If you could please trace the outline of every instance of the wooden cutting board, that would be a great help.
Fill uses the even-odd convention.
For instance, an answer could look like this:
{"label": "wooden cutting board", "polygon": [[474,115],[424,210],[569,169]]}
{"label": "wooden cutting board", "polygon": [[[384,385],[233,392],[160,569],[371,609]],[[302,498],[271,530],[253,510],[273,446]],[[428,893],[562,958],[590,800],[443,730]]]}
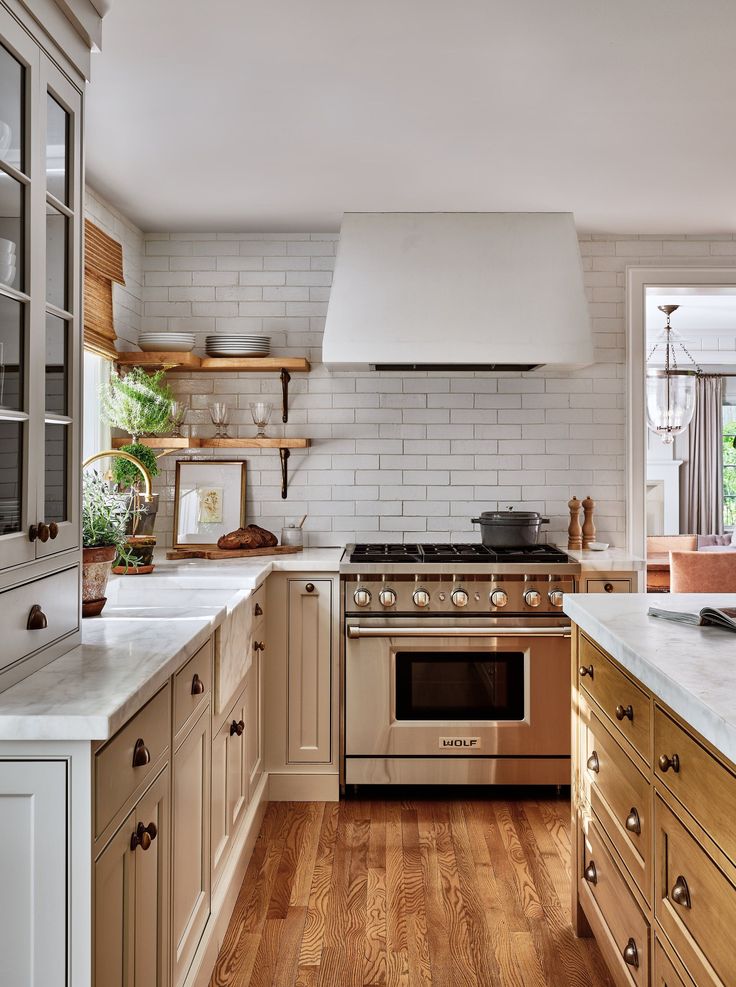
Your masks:
{"label": "wooden cutting board", "polygon": [[199,559],[216,560],[292,554],[302,551],[302,546],[278,546],[270,548],[240,549],[197,548],[173,550],[167,551],[166,556],[167,560]]}

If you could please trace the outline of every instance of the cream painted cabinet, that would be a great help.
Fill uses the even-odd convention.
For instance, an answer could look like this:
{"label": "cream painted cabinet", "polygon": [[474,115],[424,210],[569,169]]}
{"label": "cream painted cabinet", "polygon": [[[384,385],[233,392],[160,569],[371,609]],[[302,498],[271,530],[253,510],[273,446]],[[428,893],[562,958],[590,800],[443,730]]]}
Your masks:
{"label": "cream painted cabinet", "polygon": [[287,727],[288,737],[287,758],[289,762],[329,763],[331,759],[332,683],[333,651],[332,646],[333,580],[317,579],[288,579],[287,708]]}
{"label": "cream painted cabinet", "polygon": [[210,708],[208,703],[174,754],[172,785],[172,838],[173,848],[172,889],[173,974],[173,982],[176,987],[184,981],[210,913],[210,770],[211,748]]}
{"label": "cream painted cabinet", "polygon": [[212,797],[211,801],[212,849],[212,887],[216,886],[227,860],[234,835],[247,807],[249,799],[249,766],[247,748],[248,689],[246,688],[240,695],[222,723],[213,740],[212,749]]}
{"label": "cream painted cabinet", "polygon": [[95,900],[94,947],[94,987],[169,987],[169,770],[166,766],[124,820],[94,863]]}
{"label": "cream painted cabinet", "polygon": [[248,677],[248,683],[246,691],[246,701],[245,718],[247,771],[248,779],[248,798],[250,802],[260,782],[263,772],[263,729],[262,706],[262,673],[263,651],[259,648],[254,654]]}

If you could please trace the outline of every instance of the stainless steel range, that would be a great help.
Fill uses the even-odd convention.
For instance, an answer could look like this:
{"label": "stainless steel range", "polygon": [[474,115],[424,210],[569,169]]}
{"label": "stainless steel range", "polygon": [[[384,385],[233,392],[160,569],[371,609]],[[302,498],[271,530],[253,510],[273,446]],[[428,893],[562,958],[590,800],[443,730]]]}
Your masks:
{"label": "stainless steel range", "polygon": [[495,549],[481,545],[348,545],[340,567],[344,621],[344,650],[341,784],[570,784],[570,621],[561,611],[563,594],[574,591],[580,565],[558,549],[545,545]]}

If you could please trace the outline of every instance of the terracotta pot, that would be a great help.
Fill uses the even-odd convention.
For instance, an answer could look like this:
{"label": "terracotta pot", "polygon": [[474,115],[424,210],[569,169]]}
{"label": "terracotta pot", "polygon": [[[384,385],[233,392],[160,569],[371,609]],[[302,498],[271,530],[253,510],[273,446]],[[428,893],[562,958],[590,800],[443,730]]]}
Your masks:
{"label": "terracotta pot", "polygon": [[116,558],[114,567],[112,571],[117,574],[126,575],[143,574],[152,572],[154,568],[153,555],[156,544],[156,538],[152,536],[128,536],[126,544],[132,552],[135,561],[128,565],[121,558]]}
{"label": "terracotta pot", "polygon": [[114,559],[116,554],[115,546],[103,546],[91,548],[83,548],[82,585],[83,616],[100,613],[106,599],[105,592]]}

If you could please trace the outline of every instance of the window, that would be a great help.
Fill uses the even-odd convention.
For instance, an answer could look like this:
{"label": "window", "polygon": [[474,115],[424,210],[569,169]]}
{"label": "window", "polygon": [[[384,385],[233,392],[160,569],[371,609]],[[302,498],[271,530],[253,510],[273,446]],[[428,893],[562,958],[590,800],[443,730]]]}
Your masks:
{"label": "window", "polygon": [[110,448],[110,430],[108,425],[101,420],[100,386],[108,380],[111,365],[109,360],[88,350],[84,350],[84,397],[83,420],[83,459]]}

